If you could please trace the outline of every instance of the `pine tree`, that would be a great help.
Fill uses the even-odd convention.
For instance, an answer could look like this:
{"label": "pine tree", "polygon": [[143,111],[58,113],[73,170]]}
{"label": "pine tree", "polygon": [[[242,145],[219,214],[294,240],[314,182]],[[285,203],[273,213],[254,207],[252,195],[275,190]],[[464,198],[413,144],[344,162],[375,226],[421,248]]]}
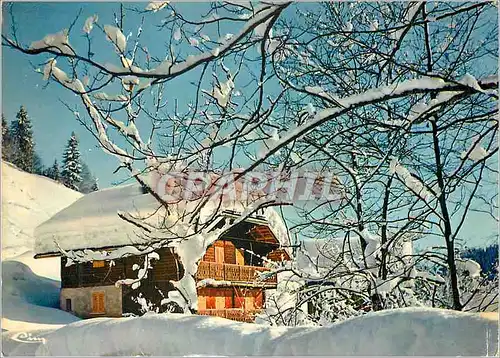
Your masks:
{"label": "pine tree", "polygon": [[44,175],[45,171],[45,168],[42,160],[38,154],[36,153],[34,153],[33,158],[33,171],[31,171],[35,174],[42,175]]}
{"label": "pine tree", "polygon": [[16,116],[17,120],[13,121],[10,129],[13,154],[13,162],[18,168],[31,173],[34,171],[34,144],[32,126],[26,110],[24,106],[21,106],[19,111]]}
{"label": "pine tree", "polygon": [[91,189],[91,191],[97,191],[99,190],[98,183],[97,179],[95,179],[95,181]]}
{"label": "pine tree", "polygon": [[82,178],[81,182],[79,186],[79,190],[80,192],[86,194],[99,189],[96,189],[97,188],[97,184],[96,179],[92,174],[87,164],[83,162],[82,161],[82,165],[81,178]]}
{"label": "pine tree", "polygon": [[8,129],[5,117],[3,113],[2,114],[2,139],[4,139],[8,133]]}
{"label": "pine tree", "polygon": [[46,176],[56,181],[60,181],[61,179],[61,177],[59,167],[57,160],[58,159],[55,159],[53,165],[45,171],[45,176]]}
{"label": "pine tree", "polygon": [[3,159],[10,162],[12,159],[12,147],[11,134],[7,124],[5,116],[2,113],[2,159]]}
{"label": "pine tree", "polygon": [[82,167],[80,161],[80,153],[78,147],[78,140],[74,132],[73,132],[69,140],[65,151],[63,155],[63,169],[61,174],[61,178],[64,185],[74,190],[79,190],[79,186],[82,180],[81,175]]}

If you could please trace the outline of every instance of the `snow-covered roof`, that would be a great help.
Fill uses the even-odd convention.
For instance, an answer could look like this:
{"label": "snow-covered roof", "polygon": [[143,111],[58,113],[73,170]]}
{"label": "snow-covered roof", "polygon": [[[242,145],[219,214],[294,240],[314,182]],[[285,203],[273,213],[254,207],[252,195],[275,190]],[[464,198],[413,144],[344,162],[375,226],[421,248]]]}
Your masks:
{"label": "snow-covered roof", "polygon": [[[145,238],[137,227],[119,217],[118,212],[128,213],[134,216],[144,218],[146,222],[156,227],[161,227],[161,223],[165,218],[163,209],[153,196],[144,192],[138,184],[130,184],[89,193],[58,213],[35,229],[35,255],[58,254],[60,249],[67,250],[94,249],[147,243]],[[281,245],[289,246],[288,232],[280,215],[273,208],[265,208],[260,216],[267,224]],[[245,209],[240,203],[225,203],[218,211],[221,215],[226,209],[241,214]],[[169,213],[177,218],[181,217],[187,210],[185,206],[181,208],[179,204],[172,207],[177,213]],[[208,205],[207,212],[216,207]]]}

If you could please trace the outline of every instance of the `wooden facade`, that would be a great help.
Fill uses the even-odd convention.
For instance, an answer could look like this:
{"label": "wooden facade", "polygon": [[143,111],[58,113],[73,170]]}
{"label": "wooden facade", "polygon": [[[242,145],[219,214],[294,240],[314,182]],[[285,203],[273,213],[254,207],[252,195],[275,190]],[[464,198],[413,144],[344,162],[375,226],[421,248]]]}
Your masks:
{"label": "wooden facade", "polygon": [[[275,275],[261,280],[258,275],[269,270],[263,266],[265,260],[277,261],[290,259],[287,254],[279,245],[269,229],[261,225],[253,225],[245,222],[222,235],[220,239],[209,247],[200,263],[195,277],[197,282],[208,279],[219,281],[223,284],[212,287],[209,280],[198,289],[198,313],[204,315],[213,315],[235,320],[251,322],[255,314],[262,310],[265,300],[265,289],[276,288],[277,282]],[[137,301],[137,296],[145,297],[161,312],[176,308],[163,306],[161,302],[174,287],[171,282],[179,280],[184,275],[182,265],[173,251],[169,248],[163,248],[157,251],[160,259],[151,261],[152,268],[148,270],[147,277],[141,281],[140,286],[134,290],[129,286],[123,285],[121,289],[121,314],[140,314],[141,307]],[[61,269],[62,289],[93,288],[104,286],[113,286],[119,280],[137,277],[137,267],[143,267],[145,256],[134,256],[108,261],[97,261],[73,265],[66,267],[66,258],[61,258]],[[103,292],[94,292],[91,297],[92,315],[105,315]],[[66,299],[66,307],[73,307],[71,300]]]}

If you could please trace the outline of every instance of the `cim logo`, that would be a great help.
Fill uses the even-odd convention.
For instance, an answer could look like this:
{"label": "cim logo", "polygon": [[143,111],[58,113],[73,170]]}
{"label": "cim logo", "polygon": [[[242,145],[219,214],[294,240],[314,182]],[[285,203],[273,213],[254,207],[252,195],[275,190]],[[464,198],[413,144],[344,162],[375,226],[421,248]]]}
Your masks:
{"label": "cim logo", "polygon": [[43,344],[47,343],[45,338],[33,336],[31,333],[24,332],[20,332],[15,334],[9,339],[19,342],[23,343],[38,344]]}

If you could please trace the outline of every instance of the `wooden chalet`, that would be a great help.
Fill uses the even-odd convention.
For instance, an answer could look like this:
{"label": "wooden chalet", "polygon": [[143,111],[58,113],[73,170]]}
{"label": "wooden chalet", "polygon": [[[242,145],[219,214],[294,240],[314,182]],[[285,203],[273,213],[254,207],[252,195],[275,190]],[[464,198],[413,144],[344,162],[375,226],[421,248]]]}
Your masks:
{"label": "wooden chalet", "polygon": [[[61,256],[61,283],[60,308],[83,318],[103,316],[118,317],[131,314],[141,315],[141,298],[146,298],[159,313],[177,308],[162,302],[174,288],[171,281],[178,281],[184,273],[182,265],[172,248],[162,248],[156,251],[160,260],[151,260],[151,268],[139,287],[134,289],[129,285],[115,285],[116,281],[137,277],[137,268],[144,265],[145,256],[130,256],[109,261],[94,261],[66,266],[68,260],[60,254],[61,250],[109,250],[132,245],[135,228],[115,215],[118,210],[124,211],[156,204],[153,198],[134,185],[94,192],[85,196],[38,227],[35,232],[35,258]],[[264,308],[267,290],[277,288],[276,275],[264,280],[258,280],[258,274],[267,270],[264,260],[278,261],[291,259],[284,240],[283,226],[275,228],[279,217],[273,210],[272,220],[262,212],[232,227],[208,248],[199,265],[197,274],[198,314],[219,316],[234,320],[252,322],[256,313]],[[223,225],[226,220],[235,220],[239,216],[236,210],[223,210],[217,225]]]}

